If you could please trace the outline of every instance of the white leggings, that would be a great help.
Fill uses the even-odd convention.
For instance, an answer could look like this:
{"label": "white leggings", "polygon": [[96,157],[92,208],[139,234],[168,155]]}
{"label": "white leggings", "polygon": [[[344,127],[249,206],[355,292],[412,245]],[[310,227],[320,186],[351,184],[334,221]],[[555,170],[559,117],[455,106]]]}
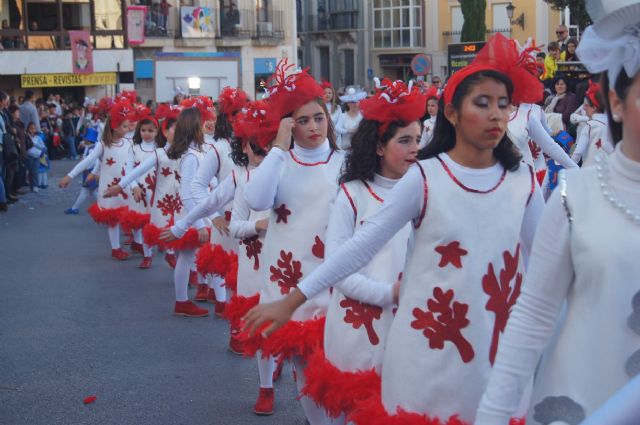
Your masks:
{"label": "white leggings", "polygon": [[111,246],[111,249],[119,249],[120,247],[120,225],[118,224],[112,227],[108,227],[108,233]]}
{"label": "white leggings", "polygon": [[92,190],[85,187],[81,187],[80,191],[76,200],[72,207],[74,209],[79,209],[82,204],[91,196],[96,197],[96,189]]}
{"label": "white leggings", "polygon": [[260,385],[261,388],[273,388],[273,375],[275,368],[275,359],[272,355],[264,359],[261,355],[261,350],[257,350],[256,357],[258,364],[258,366]]}
{"label": "white leggings", "polygon": [[[328,416],[324,408],[320,407],[311,399],[305,396],[301,396],[300,400],[304,412],[310,425],[336,425],[344,422],[344,418],[333,419]],[[306,363],[303,358],[296,356],[292,358],[292,359],[296,374],[296,382],[299,393],[300,393],[305,384],[304,368],[306,367]]]}
{"label": "white leggings", "polygon": [[152,248],[146,244],[144,242],[141,229],[138,229],[133,231],[133,233],[134,241],[139,244],[142,244],[143,247],[144,257],[151,257],[153,254]]}
{"label": "white leggings", "polygon": [[224,285],[225,281],[224,279],[218,276],[212,276],[208,278],[208,283],[209,287],[213,289],[215,294],[216,300],[219,302],[226,302],[227,298],[226,289]]}
{"label": "white leggings", "polygon": [[176,301],[182,302],[188,300],[188,286],[190,270],[195,258],[195,249],[189,250],[176,250],[177,259],[176,266],[174,270],[174,281]]}

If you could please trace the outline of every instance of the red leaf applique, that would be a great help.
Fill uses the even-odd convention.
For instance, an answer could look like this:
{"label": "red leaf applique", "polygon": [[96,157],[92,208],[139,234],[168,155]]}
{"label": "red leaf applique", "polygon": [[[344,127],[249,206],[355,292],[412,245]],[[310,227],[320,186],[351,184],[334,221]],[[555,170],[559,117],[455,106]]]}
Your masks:
{"label": "red leaf applique", "polygon": [[152,191],[156,190],[155,189],[156,183],[156,179],[155,175],[151,174],[147,174],[145,178],[146,189]]}
{"label": "red leaf applique", "polygon": [[87,396],[83,401],[84,404],[90,404],[96,401],[97,400],[97,396],[93,395],[89,396]]}
{"label": "red leaf applique", "polygon": [[288,223],[288,217],[291,213],[291,211],[287,208],[285,204],[282,204],[281,206],[275,209],[274,210],[277,216],[276,223],[280,223],[282,222],[286,224]]}
{"label": "red leaf applique", "polygon": [[325,246],[323,242],[320,238],[319,236],[315,236],[315,242],[312,248],[312,252],[314,256],[320,259],[324,259],[324,254]]}
{"label": "red leaf applique", "polygon": [[293,253],[281,250],[280,254],[280,258],[277,262],[277,267],[273,266],[270,266],[271,275],[270,280],[277,283],[280,288],[281,294],[285,295],[289,293],[291,289],[296,287],[303,275],[301,272],[301,262],[293,259]]}
{"label": "red leaf applique", "polygon": [[231,211],[225,211],[224,214],[225,220],[228,222],[230,222],[232,213]]}
{"label": "red leaf applique", "polygon": [[602,147],[602,142],[600,138],[595,144],[596,148],[601,149]]}
{"label": "red leaf applique", "polygon": [[179,213],[182,207],[182,203],[179,195],[174,195],[166,194],[162,199],[158,201],[156,205],[161,211],[163,216],[169,216],[173,219],[175,213]]}
{"label": "red leaf applique", "polygon": [[116,161],[111,157],[107,158],[105,162],[107,166],[111,166],[115,164]]}
{"label": "red leaf applique", "polygon": [[354,329],[358,329],[363,326],[365,329],[370,342],[373,345],[378,345],[380,341],[378,336],[373,326],[373,320],[380,319],[382,312],[382,308],[377,306],[363,303],[349,297],[345,297],[340,303],[340,306],[346,310],[344,320],[346,324],[351,324]]}
{"label": "red leaf applique", "polygon": [[[114,177],[113,181],[109,184],[108,184],[107,188],[114,187],[112,186],[117,186],[121,180],[121,178],[115,177]],[[120,194],[123,198],[123,199],[127,200],[128,198],[128,194],[125,192],[127,191],[121,191]]]}
{"label": "red leaf applique", "polygon": [[122,167],[121,171],[121,175],[123,178],[126,174],[126,170],[125,167]]}
{"label": "red leaf applique", "polygon": [[453,343],[458,350],[463,362],[467,363],[473,360],[475,354],[472,345],[462,335],[461,330],[468,326],[470,322],[466,317],[469,306],[466,304],[455,302],[451,305],[455,292],[451,289],[444,292],[441,288],[437,287],[433,291],[433,298],[427,299],[427,304],[428,310],[424,311],[418,308],[413,308],[413,314],[416,320],[411,323],[411,327],[418,330],[423,330],[423,334],[429,341],[429,347],[433,349],[443,349],[445,341],[449,341]]}
{"label": "red leaf applique", "polygon": [[[495,313],[495,319],[489,357],[491,364],[494,363],[499,341],[500,334],[504,332],[510,313],[520,294],[523,277],[522,273],[518,273],[518,268],[520,249],[518,244],[514,256],[508,251],[503,252],[503,256],[505,267],[500,271],[499,282],[495,274],[493,264],[489,263],[488,270],[482,280],[482,286],[485,293],[490,296],[485,306],[486,310],[490,311]],[[510,284],[513,280],[513,286]]]}
{"label": "red leaf applique", "polygon": [[138,166],[139,164],[140,166],[140,161],[134,161],[134,168]]}
{"label": "red leaf applique", "polygon": [[253,265],[254,270],[259,270],[259,254],[261,253],[262,243],[260,240],[258,234],[252,237],[243,240],[240,242],[246,246],[246,255],[248,259],[254,258],[254,267]]}
{"label": "red leaf applique", "polygon": [[170,167],[163,167],[162,166],[161,173],[164,177],[167,177],[172,174]]}
{"label": "red leaf applique", "polygon": [[450,264],[457,268],[462,268],[462,259],[461,257],[466,255],[469,253],[464,249],[460,248],[460,242],[454,241],[446,245],[442,245],[435,248],[435,251],[439,253],[442,256],[438,265],[439,267],[443,268]]}
{"label": "red leaf applique", "polygon": [[538,144],[533,141],[534,140],[530,140],[529,139],[528,144],[532,157],[534,160],[538,158],[542,151]]}

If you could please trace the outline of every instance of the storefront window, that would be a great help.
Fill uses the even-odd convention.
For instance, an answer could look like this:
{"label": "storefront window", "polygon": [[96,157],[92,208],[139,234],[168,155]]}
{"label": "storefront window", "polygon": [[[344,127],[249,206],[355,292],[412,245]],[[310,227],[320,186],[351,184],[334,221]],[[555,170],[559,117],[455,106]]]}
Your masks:
{"label": "storefront window", "polygon": [[373,3],[374,27],[374,47],[391,47],[420,47],[422,44],[421,27],[422,1],[418,0],[375,0]]}

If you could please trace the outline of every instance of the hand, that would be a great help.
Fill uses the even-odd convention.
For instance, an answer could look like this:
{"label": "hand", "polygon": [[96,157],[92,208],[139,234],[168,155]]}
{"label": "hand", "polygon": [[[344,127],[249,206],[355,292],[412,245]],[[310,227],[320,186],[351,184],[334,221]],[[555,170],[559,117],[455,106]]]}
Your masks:
{"label": "hand", "polygon": [[221,235],[225,236],[229,236],[229,224],[223,215],[218,217],[214,218],[212,221],[213,226],[219,231]]}
{"label": "hand", "polygon": [[106,198],[114,197],[119,195],[124,190],[118,185],[114,185],[106,189],[103,195]]}
{"label": "hand", "polygon": [[133,190],[133,196],[135,201],[137,202],[141,202],[144,198],[144,194],[143,189],[138,186],[135,186]]}
{"label": "hand", "polygon": [[65,176],[59,181],[58,185],[60,188],[64,188],[68,187],[72,180],[73,179],[69,176]]}
{"label": "hand", "polygon": [[250,336],[253,336],[256,331],[260,330],[263,337],[267,337],[273,332],[281,327],[289,321],[296,309],[306,301],[305,297],[297,288],[283,299],[277,302],[261,304],[251,309],[242,319],[244,323],[243,332],[248,331]]}
{"label": "hand", "polygon": [[264,232],[267,230],[268,226],[269,219],[265,219],[267,218],[256,221],[255,228],[258,233]]}
{"label": "hand", "polygon": [[210,239],[210,235],[208,230],[206,229],[208,228],[202,228],[198,230],[199,242],[201,244],[203,244],[209,241]]}
{"label": "hand", "polygon": [[177,240],[176,236],[172,233],[170,229],[165,229],[167,230],[162,231],[159,237],[160,240],[166,243],[168,243]]}
{"label": "hand", "polygon": [[289,117],[290,118],[283,118],[280,123],[277,135],[272,144],[273,147],[277,147],[285,151],[285,152],[289,151],[291,145],[292,131],[295,126],[295,122],[294,119]]}

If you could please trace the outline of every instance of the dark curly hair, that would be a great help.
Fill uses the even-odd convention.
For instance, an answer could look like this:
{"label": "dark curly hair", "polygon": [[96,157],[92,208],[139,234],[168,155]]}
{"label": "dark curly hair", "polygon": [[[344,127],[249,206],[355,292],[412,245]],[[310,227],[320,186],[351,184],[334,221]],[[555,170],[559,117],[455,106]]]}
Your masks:
{"label": "dark curly hair", "polygon": [[248,155],[244,153],[243,148],[243,143],[242,139],[234,137],[231,142],[231,150],[230,157],[234,163],[238,166],[242,166],[246,167],[249,163]]}
{"label": "dark curly hair", "polygon": [[397,121],[390,124],[381,138],[378,134],[380,123],[377,121],[362,119],[359,125],[351,140],[351,151],[347,154],[344,167],[339,180],[340,184],[355,180],[373,181],[375,173],[380,171],[381,163],[381,158],[377,153],[377,149],[379,145],[385,146],[395,135],[398,129],[405,127],[410,124],[408,123]]}
{"label": "dark curly hair", "polygon": [[[446,153],[454,148],[456,141],[456,134],[455,129],[451,122],[444,115],[444,100],[441,98],[432,142],[419,152],[418,159],[425,159],[434,157],[442,153]],[[452,101],[452,105],[456,110],[460,110],[464,98],[469,95],[473,87],[480,83],[487,78],[492,79],[502,84],[507,88],[508,97],[511,101],[513,92],[513,85],[510,79],[505,75],[499,72],[491,70],[484,70],[470,75],[460,83],[455,92]],[[516,171],[519,167],[522,156],[517,148],[505,133],[503,137],[493,151],[494,156],[507,171]]]}
{"label": "dark curly hair", "polygon": [[220,113],[217,118],[214,130],[214,139],[225,139],[230,141],[233,137],[233,128],[231,123],[226,113]]}

